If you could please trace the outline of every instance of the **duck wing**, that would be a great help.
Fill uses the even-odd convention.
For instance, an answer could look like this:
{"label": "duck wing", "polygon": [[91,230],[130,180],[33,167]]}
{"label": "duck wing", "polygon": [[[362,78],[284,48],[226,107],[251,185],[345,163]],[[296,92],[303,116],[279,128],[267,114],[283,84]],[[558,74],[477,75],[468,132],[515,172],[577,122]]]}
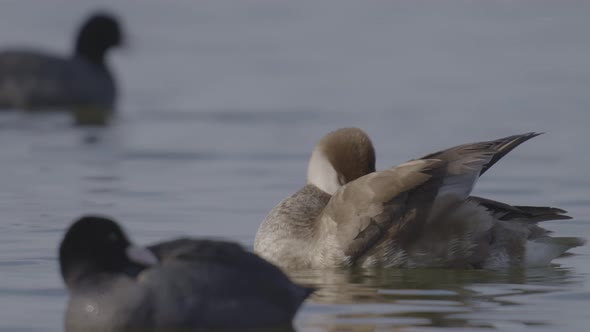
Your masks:
{"label": "duck wing", "polygon": [[558,208],[548,207],[526,206],[515,206],[485,198],[476,196],[472,196],[468,199],[484,207],[498,220],[511,220],[529,223],[537,223],[550,220],[563,220],[572,219],[572,217],[566,215],[567,211]]}
{"label": "duck wing", "polygon": [[488,162],[483,165],[482,166],[478,176],[482,175],[497,162],[516,147],[534,137],[541,135],[543,133],[530,132],[524,134],[514,135],[494,140],[461,145],[426,155],[422,159],[439,159],[447,161],[460,160],[466,151],[477,149],[488,149],[494,152]]}
{"label": "duck wing", "polygon": [[367,252],[389,233],[397,233],[401,239],[409,239],[419,234],[421,226],[427,218],[431,204],[436,195],[441,184],[446,163],[435,159],[411,161],[395,167],[363,176],[341,187],[332,197],[319,218],[319,236],[322,240],[323,249],[316,259],[321,261],[319,265],[352,264]]}

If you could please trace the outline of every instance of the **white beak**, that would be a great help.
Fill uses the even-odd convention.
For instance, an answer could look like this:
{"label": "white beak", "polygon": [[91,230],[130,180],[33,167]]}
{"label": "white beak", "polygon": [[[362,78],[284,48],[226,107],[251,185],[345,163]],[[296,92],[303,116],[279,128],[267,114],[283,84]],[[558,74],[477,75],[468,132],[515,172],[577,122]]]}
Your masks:
{"label": "white beak", "polygon": [[158,264],[159,260],[153,253],[146,248],[139,246],[134,245],[130,245],[126,250],[126,254],[129,259],[134,262],[143,265],[148,266],[152,266]]}

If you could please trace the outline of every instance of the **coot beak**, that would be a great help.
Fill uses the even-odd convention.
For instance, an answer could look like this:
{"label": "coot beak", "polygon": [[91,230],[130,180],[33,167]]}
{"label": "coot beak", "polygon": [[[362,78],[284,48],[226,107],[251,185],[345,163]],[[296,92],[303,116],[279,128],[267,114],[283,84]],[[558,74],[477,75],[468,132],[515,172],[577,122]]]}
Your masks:
{"label": "coot beak", "polygon": [[159,260],[151,251],[146,248],[139,246],[134,245],[130,245],[126,250],[126,254],[129,260],[140,265],[147,266],[152,266],[158,264]]}

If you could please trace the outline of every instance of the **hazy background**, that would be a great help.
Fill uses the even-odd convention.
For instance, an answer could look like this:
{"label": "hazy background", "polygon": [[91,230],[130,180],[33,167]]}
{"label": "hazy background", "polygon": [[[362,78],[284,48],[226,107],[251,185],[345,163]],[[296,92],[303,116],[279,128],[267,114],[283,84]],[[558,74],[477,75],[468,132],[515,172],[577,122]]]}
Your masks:
{"label": "hazy background", "polygon": [[[0,116],[0,331],[59,331],[66,297],[57,269],[56,248],[66,226],[82,213],[102,213],[118,218],[138,243],[184,235],[225,237],[251,246],[259,222],[277,202],[303,185],[308,155],[316,141],[327,132],[343,126],[359,126],[374,138],[380,169],[451,145],[531,131],[548,132],[517,149],[480,181],[476,194],[516,204],[554,205],[570,210],[575,220],[545,224],[559,235],[590,236],[588,131],[590,96],[590,1],[358,1],[338,0],[260,1],[114,1],[2,0],[0,4],[0,47],[29,46],[69,55],[77,26],[94,9],[107,9],[117,14],[124,23],[130,46],[125,50],[113,53],[109,60],[121,90],[118,122],[109,128],[88,130],[71,127],[67,115],[32,116],[14,112]],[[302,331],[389,331],[394,327],[404,331],[431,331],[442,327],[478,329],[576,331],[587,329],[590,294],[590,251],[585,246],[548,269],[502,273],[457,273],[450,271],[398,271],[384,276],[302,275],[299,280],[323,285],[326,289],[305,305],[296,323]],[[96,145],[83,143],[89,133],[101,137]]]}

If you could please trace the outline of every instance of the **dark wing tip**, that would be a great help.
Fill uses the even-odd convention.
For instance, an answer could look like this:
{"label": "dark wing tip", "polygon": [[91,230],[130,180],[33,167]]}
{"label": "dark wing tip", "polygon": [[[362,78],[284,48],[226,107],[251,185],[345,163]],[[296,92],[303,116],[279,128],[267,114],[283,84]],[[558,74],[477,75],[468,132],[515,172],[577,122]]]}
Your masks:
{"label": "dark wing tip", "polygon": [[492,159],[485,165],[481,169],[480,176],[482,175],[497,162],[503,157],[515,148],[521,144],[539,135],[543,134],[543,132],[530,132],[523,134],[510,136],[493,141],[490,142],[496,150],[496,152]]}
{"label": "dark wing tip", "polygon": [[303,287],[305,295],[305,298],[307,298],[318,290],[317,288],[313,287]]}
{"label": "dark wing tip", "polygon": [[568,212],[560,208],[537,206],[522,206],[514,205],[514,206],[504,203],[476,196],[470,196],[469,199],[484,207],[498,218],[501,220],[517,220],[531,223],[535,223],[552,220],[566,220],[573,219],[571,216],[564,214]]}
{"label": "dark wing tip", "polygon": [[545,134],[545,132],[528,132],[530,133],[523,134],[520,136],[526,137],[526,140],[539,136]]}
{"label": "dark wing tip", "polygon": [[552,220],[568,220],[573,219],[573,217],[568,215],[559,215],[559,217]]}

